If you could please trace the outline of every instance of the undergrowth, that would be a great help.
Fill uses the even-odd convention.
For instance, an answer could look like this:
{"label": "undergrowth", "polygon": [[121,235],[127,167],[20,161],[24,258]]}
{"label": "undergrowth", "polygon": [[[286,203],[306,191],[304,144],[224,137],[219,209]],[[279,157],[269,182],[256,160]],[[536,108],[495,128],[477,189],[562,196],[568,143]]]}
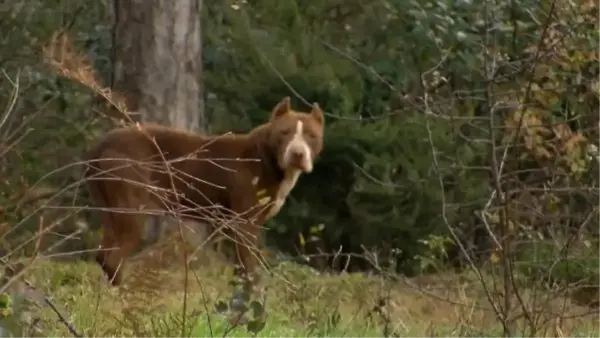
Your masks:
{"label": "undergrowth", "polygon": [[[236,301],[230,283],[232,266],[216,259],[210,259],[196,264],[190,271],[185,327],[182,332],[183,269],[174,264],[159,266],[147,263],[157,259],[134,259],[124,285],[119,289],[109,287],[96,264],[82,261],[74,262],[40,261],[28,271],[25,277],[38,288],[52,297],[54,303],[60,306],[78,332],[84,336],[181,336],[183,332],[188,336],[389,336],[500,336],[502,329],[490,308],[477,279],[469,274],[441,274],[408,279],[385,280],[381,277],[359,273],[325,274],[294,263],[284,262],[263,273],[258,299],[245,308],[250,314],[245,320],[235,315]],[[597,314],[589,314],[590,310],[572,303],[567,299],[557,299],[555,306],[562,314],[560,322],[549,320],[547,330],[538,334],[546,336],[598,336]],[[44,308],[36,312],[39,334],[43,336],[67,336],[71,335],[50,309]],[[252,321],[261,316],[265,321]]]}

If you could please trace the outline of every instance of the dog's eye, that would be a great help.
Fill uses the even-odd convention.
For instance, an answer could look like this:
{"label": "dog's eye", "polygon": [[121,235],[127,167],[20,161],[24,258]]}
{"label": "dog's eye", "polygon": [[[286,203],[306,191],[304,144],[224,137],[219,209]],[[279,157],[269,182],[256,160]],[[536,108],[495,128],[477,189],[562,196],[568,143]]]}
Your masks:
{"label": "dog's eye", "polygon": [[306,131],[305,136],[310,139],[315,139],[316,137],[317,136],[313,133],[311,132],[307,132]]}
{"label": "dog's eye", "polygon": [[291,134],[292,134],[293,130],[289,129],[284,129],[281,131],[282,135],[287,136]]}

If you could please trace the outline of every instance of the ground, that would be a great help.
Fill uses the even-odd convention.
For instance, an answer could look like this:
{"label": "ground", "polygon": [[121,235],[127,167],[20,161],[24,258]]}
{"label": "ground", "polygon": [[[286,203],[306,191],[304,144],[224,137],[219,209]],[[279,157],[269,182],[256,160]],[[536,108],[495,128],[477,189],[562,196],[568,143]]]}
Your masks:
{"label": "ground", "polygon": [[[310,268],[287,262],[272,269],[272,274],[264,275],[262,282],[266,315],[266,324],[257,336],[380,336],[387,335],[412,336],[500,336],[502,330],[476,277],[470,273],[440,275],[390,281],[377,276],[368,276],[364,274],[319,274]],[[27,280],[52,298],[53,302],[83,336],[181,336],[185,272],[178,264],[149,268],[148,259],[132,260],[126,283],[121,289],[110,288],[101,274],[98,266],[90,262],[60,262],[47,259],[36,261],[24,275]],[[233,289],[228,283],[231,278],[231,265],[215,260],[211,263],[204,262],[189,270],[187,299],[186,336],[250,336],[247,325],[231,326],[232,314],[218,314],[214,307],[220,301],[229,302]],[[555,310],[564,314],[560,319],[553,315],[542,315],[540,319],[548,318],[536,336],[598,336],[598,314],[561,297],[542,306],[549,313]],[[37,325],[40,336],[72,336],[49,307],[31,313],[42,317]],[[386,306],[380,307],[382,299],[388,300]]]}

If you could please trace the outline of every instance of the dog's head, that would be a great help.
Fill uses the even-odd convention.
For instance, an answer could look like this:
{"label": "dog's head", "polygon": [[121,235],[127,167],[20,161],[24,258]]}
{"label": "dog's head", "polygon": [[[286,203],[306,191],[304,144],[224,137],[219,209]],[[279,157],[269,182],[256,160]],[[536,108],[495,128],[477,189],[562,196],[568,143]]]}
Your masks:
{"label": "dog's head", "polygon": [[321,153],[323,142],[324,115],[320,107],[317,103],[313,103],[310,112],[303,112],[293,111],[290,106],[290,97],[285,97],[282,101],[277,104],[273,109],[269,125],[270,133],[270,143],[276,154],[279,167],[283,170],[294,169],[300,170],[305,173],[310,173],[313,169],[313,161]]}

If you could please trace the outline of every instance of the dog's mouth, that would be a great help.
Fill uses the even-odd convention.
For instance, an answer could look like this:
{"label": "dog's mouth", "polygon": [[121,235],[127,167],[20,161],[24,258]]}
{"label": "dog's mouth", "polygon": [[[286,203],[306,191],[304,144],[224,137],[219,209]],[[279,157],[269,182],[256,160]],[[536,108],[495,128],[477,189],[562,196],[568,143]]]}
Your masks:
{"label": "dog's mouth", "polygon": [[311,160],[304,155],[292,155],[285,158],[281,166],[283,170],[290,170],[288,169],[298,170],[304,173],[308,173],[312,172],[313,166]]}
{"label": "dog's mouth", "polygon": [[310,173],[312,170],[312,164],[308,163],[308,161],[302,161],[298,162],[294,162],[296,163],[292,164],[292,167],[301,171],[304,173]]}
{"label": "dog's mouth", "polygon": [[313,168],[312,160],[305,155],[304,156],[300,156],[292,158],[292,162],[291,163],[292,167],[298,169],[304,173],[310,173]]}

